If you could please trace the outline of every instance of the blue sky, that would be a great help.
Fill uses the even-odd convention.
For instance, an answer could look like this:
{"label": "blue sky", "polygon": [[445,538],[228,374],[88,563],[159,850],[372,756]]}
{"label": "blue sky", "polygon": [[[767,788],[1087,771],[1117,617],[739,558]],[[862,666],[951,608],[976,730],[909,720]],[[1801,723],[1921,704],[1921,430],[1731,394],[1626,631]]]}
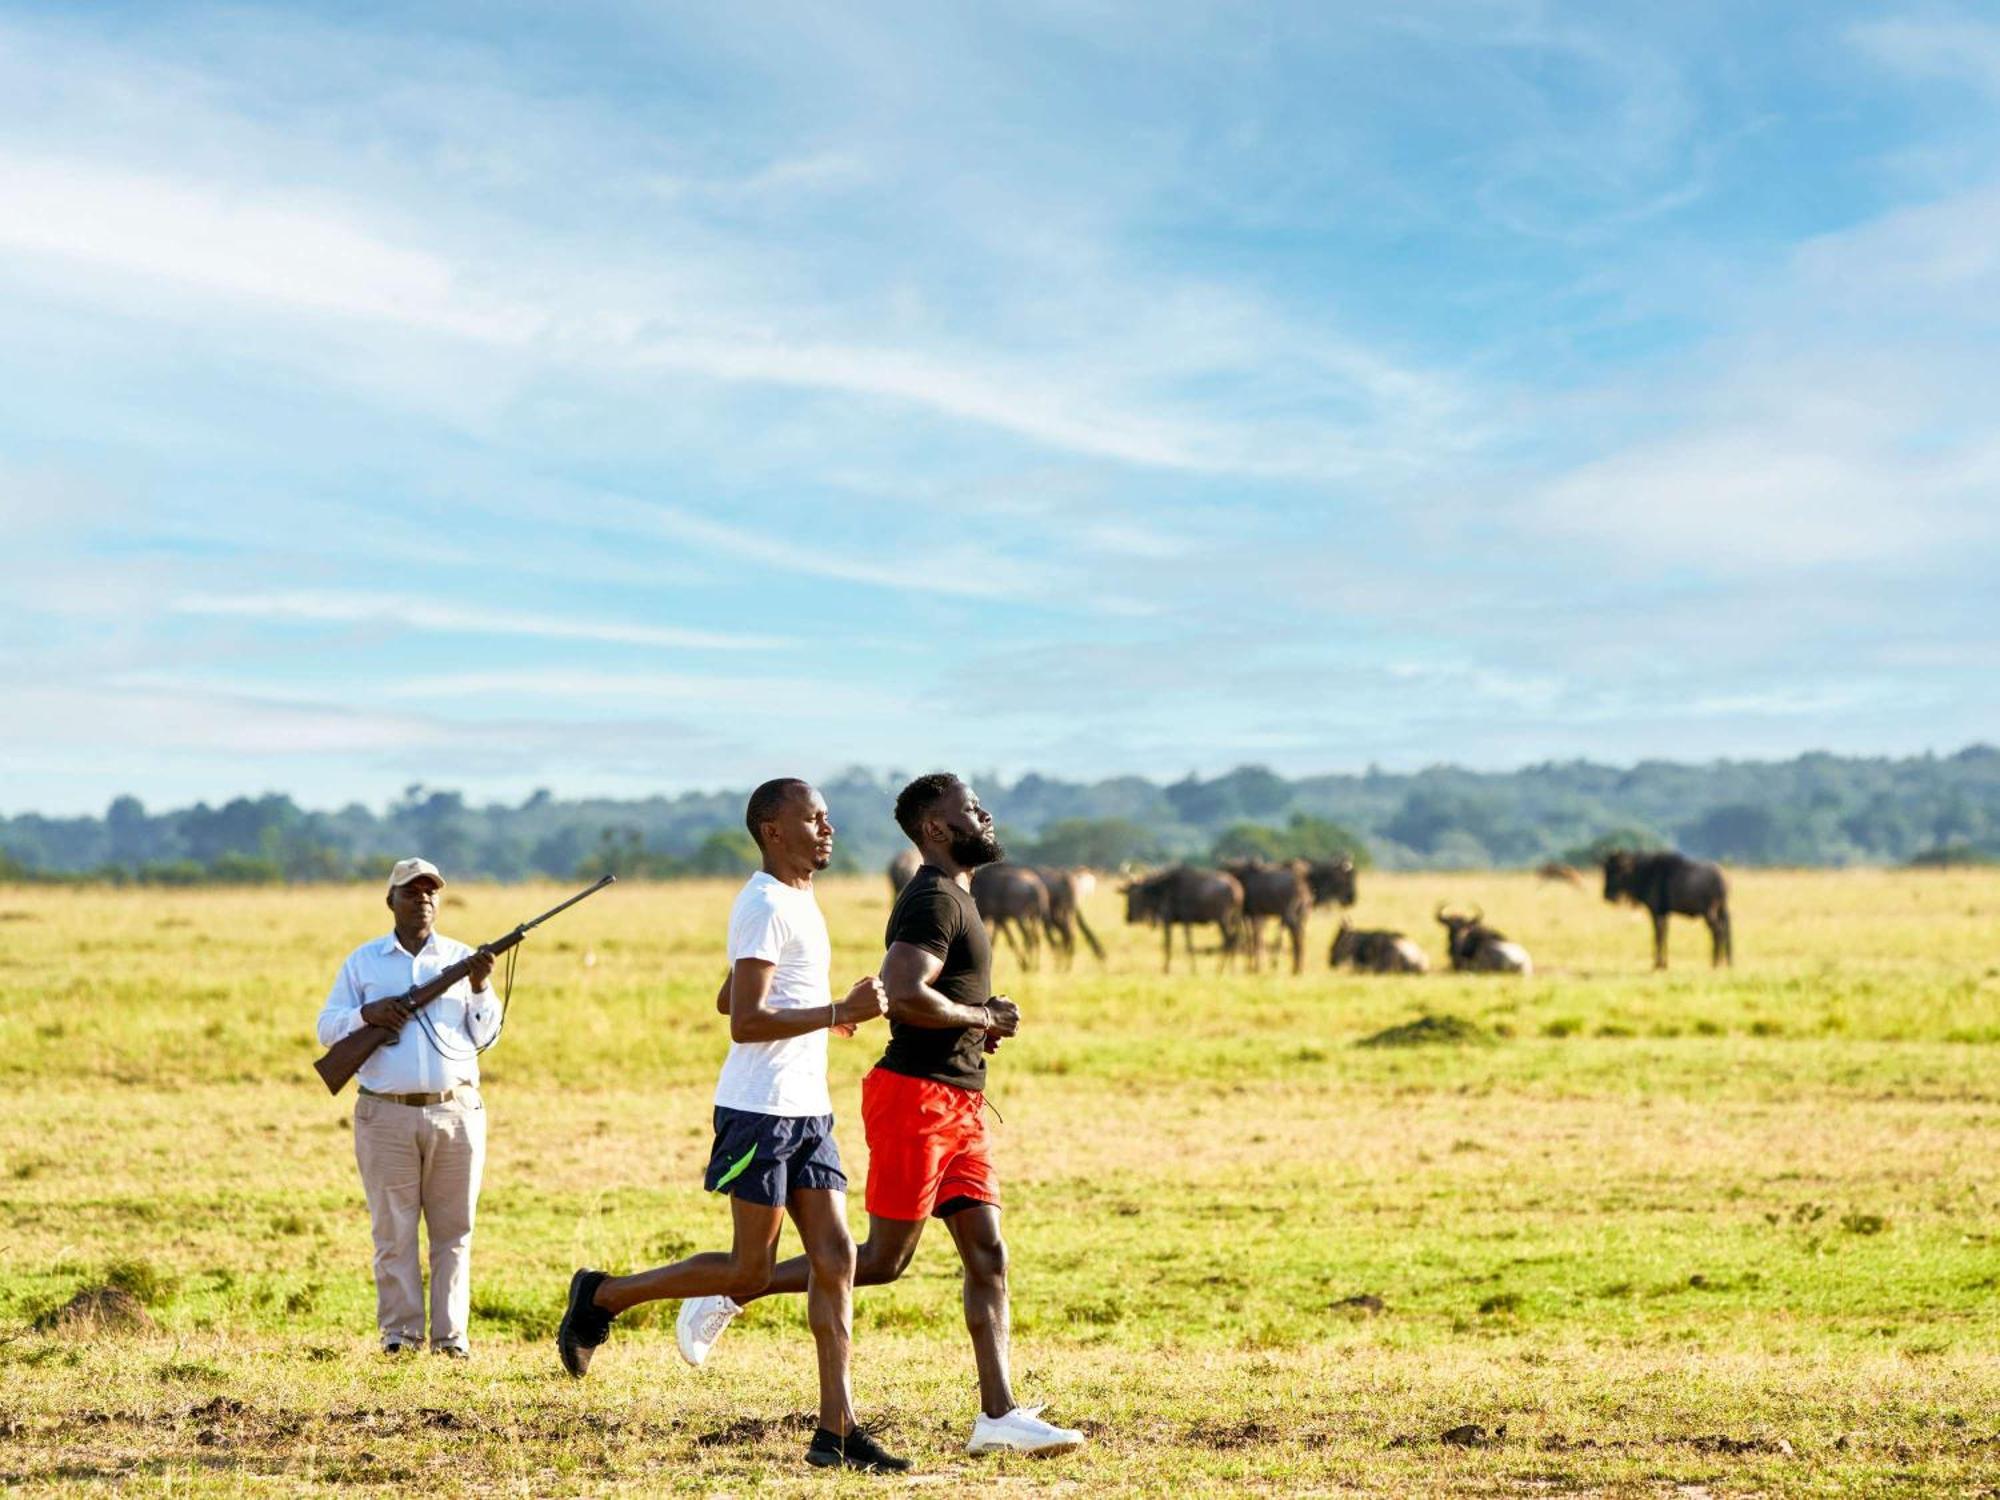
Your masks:
{"label": "blue sky", "polygon": [[1175,776],[1256,761],[1284,770],[1950,749],[1999,732],[2000,25],[1972,6],[1137,4],[0,6],[0,810],[94,810],[125,790],[159,804],[274,789],[313,805],[382,800],[416,779],[488,796],[666,791],[846,765]]}

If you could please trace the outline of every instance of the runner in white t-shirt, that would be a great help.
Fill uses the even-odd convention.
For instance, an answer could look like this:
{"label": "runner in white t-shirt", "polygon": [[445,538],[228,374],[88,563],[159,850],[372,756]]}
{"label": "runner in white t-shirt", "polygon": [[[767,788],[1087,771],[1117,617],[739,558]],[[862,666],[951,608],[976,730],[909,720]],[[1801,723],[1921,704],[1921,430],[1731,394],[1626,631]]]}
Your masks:
{"label": "runner in white t-shirt", "polygon": [[729,934],[730,969],[717,1005],[729,1016],[732,1043],[714,1097],[714,1141],[704,1186],[732,1197],[733,1247],[619,1278],[586,1267],[575,1272],[557,1338],[562,1363],[572,1376],[583,1376],[618,1312],[660,1299],[686,1299],[678,1334],[684,1354],[695,1363],[744,1298],[765,1289],[783,1220],[789,1211],[811,1264],[808,1316],[818,1353],[820,1421],[805,1457],[816,1466],[905,1470],[909,1462],[886,1452],[854,1419],[848,1375],[855,1248],[845,1220],[845,1178],[832,1134],[833,1119],[826,1078],[827,1032],[852,1028],[883,1013],[883,987],[874,975],[857,981],[842,1001],[834,1002],[829,988],[830,941],[812,890],[812,876],[830,862],[834,832],[823,797],[806,782],[789,778],[764,783],[750,797],[745,821],[764,858],[732,907]]}

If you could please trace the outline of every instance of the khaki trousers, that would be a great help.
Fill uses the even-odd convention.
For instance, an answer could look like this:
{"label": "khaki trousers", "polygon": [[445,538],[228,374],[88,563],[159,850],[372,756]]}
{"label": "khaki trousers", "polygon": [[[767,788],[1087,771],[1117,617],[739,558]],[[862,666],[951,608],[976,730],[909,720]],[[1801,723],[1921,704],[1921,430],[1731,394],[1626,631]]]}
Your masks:
{"label": "khaki trousers", "polygon": [[425,1341],[423,1282],[418,1246],[418,1221],[421,1214],[430,1243],[430,1340],[433,1347],[467,1348],[470,1307],[470,1242],[485,1153],[486,1115],[476,1090],[464,1090],[448,1103],[419,1107],[366,1096],[357,1099],[353,1127],[355,1152],[371,1216],[379,1328],[382,1341],[421,1349]]}

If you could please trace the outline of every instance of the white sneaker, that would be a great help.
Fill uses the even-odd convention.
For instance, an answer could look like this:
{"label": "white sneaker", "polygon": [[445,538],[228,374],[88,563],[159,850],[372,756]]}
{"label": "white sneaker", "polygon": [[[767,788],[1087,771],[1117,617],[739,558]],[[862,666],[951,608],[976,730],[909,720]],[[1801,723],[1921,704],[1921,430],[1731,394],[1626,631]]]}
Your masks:
{"label": "white sneaker", "polygon": [[1080,1431],[1060,1428],[1040,1419],[1039,1414],[1043,1407],[1015,1407],[1000,1418],[991,1418],[982,1413],[977,1419],[967,1452],[975,1456],[1003,1451],[1042,1456],[1071,1451],[1083,1445],[1085,1438]]}
{"label": "white sneaker", "polygon": [[702,1365],[716,1340],[742,1309],[734,1300],[725,1295],[693,1298],[683,1301],[676,1323],[677,1344],[683,1359],[693,1367]]}

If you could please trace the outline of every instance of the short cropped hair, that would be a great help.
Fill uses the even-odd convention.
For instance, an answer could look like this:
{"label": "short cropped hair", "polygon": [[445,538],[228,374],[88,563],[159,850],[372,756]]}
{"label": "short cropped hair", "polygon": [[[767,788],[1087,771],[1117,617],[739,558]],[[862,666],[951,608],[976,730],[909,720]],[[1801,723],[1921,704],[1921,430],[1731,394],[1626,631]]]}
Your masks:
{"label": "short cropped hair", "polygon": [[753,791],[746,806],[745,821],[748,831],[760,850],[764,848],[760,829],[763,823],[773,819],[778,815],[785,801],[795,789],[809,792],[811,785],[799,777],[785,777],[765,781]]}
{"label": "short cropped hair", "polygon": [[896,822],[913,843],[919,840],[922,820],[946,793],[963,784],[959,776],[946,772],[934,772],[919,777],[908,784],[897,797],[894,812]]}

